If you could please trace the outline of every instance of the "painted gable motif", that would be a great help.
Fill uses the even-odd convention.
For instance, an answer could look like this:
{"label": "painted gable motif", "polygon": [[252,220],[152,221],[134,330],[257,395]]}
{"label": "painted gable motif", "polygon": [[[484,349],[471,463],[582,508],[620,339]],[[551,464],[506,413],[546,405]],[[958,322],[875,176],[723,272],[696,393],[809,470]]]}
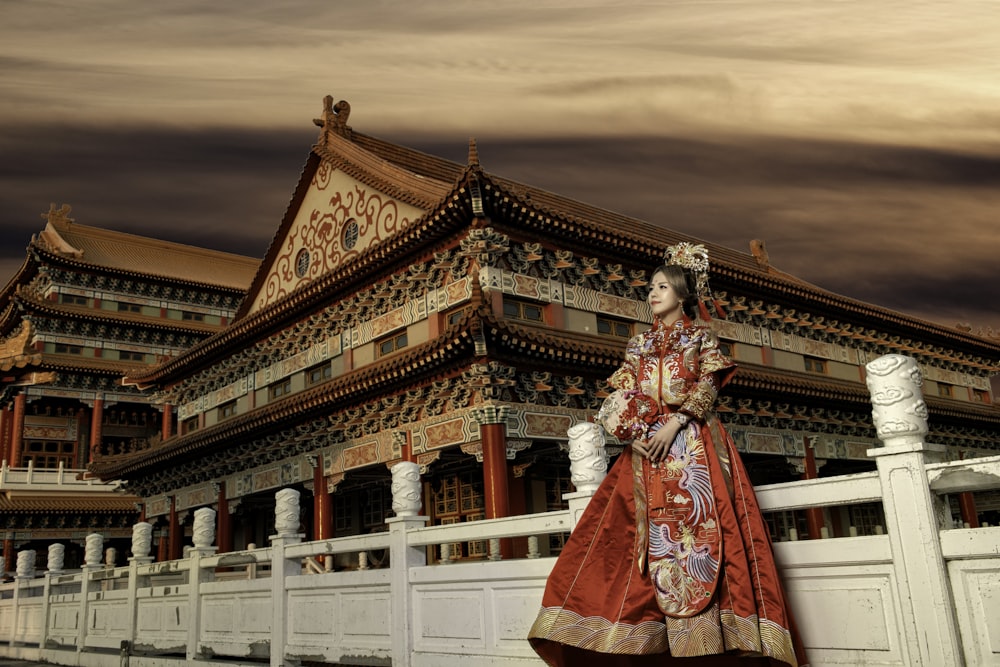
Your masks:
{"label": "painted gable motif", "polygon": [[255,312],[293,292],[302,285],[330,272],[388,238],[425,213],[422,209],[399,201],[345,174],[324,161],[317,170],[287,235],[274,242],[281,244],[281,250],[276,257],[260,290],[255,296],[250,312]]}

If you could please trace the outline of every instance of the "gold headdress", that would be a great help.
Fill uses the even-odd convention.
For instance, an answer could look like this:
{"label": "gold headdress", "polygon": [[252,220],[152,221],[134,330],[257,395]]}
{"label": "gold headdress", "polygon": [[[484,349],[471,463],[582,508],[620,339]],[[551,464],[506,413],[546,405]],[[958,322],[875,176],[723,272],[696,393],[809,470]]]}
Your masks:
{"label": "gold headdress", "polygon": [[664,264],[678,266],[690,272],[694,278],[700,314],[706,321],[711,319],[706,305],[707,301],[712,303],[720,317],[726,317],[720,305],[713,297],[710,289],[708,272],[709,266],[708,251],[704,245],[685,242],[681,242],[667,248],[664,254]]}

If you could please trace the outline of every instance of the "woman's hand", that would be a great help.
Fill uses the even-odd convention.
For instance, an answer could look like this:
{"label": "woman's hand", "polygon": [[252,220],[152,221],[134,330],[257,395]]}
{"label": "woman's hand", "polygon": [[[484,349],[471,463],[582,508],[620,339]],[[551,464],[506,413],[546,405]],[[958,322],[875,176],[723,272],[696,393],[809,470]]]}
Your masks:
{"label": "woman's hand", "polygon": [[676,419],[668,419],[666,423],[651,436],[646,440],[642,442],[633,442],[633,447],[653,463],[657,463],[666,458],[669,451],[670,447],[682,426]]}

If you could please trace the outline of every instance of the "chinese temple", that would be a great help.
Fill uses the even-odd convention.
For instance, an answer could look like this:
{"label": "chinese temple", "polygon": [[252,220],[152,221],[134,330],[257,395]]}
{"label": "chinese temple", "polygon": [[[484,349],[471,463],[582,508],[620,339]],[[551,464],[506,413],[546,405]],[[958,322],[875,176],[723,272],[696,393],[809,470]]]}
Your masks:
{"label": "chinese temple", "polygon": [[43,229],[31,239],[23,265],[0,292],[0,442],[3,462],[0,477],[0,526],[5,570],[13,570],[13,550],[34,550],[43,566],[47,544],[66,544],[66,564],[73,568],[82,563],[84,539],[88,533],[101,533],[121,564],[126,558],[133,525],[141,516],[141,499],[117,483],[106,485],[87,473],[85,468],[103,457],[126,454],[159,439],[174,417],[150,395],[120,381],[124,375],[177,355],[230,325],[258,266],[258,260],[76,224],[69,216],[70,206],[51,207]]}
{"label": "chinese temple", "polygon": [[[402,460],[417,462],[423,475],[423,511],[437,525],[560,509],[570,484],[564,449],[570,425],[593,418],[608,390],[606,379],[620,365],[626,341],[652,319],[645,297],[649,273],[671,243],[700,240],[669,229],[671,220],[640,221],[504,178],[483,168],[474,140],[462,165],[357,132],[349,125],[350,105],[327,98],[300,180],[262,262],[229,257],[228,264],[178,267],[170,279],[150,280],[119,266],[84,272],[72,252],[81,242],[60,231],[65,247],[33,242],[32,258],[16,282],[36,286],[6,297],[32,318],[4,313],[6,348],[23,339],[28,361],[3,361],[21,380],[4,384],[8,415],[47,390],[41,375],[54,372],[62,384],[46,417],[59,417],[91,436],[78,437],[73,462],[142,499],[142,516],[167,537],[164,556],[178,558],[192,511],[205,506],[217,510],[217,545],[222,552],[265,543],[274,532],[274,491],[289,486],[304,494],[301,531],[310,540],[381,531],[391,513],[390,466]],[[1000,409],[993,401],[989,378],[1000,369],[1000,341],[929,322],[826,291],[772,267],[759,240],[746,253],[705,242],[712,258],[711,284],[721,309],[710,322],[741,369],[722,395],[718,408],[757,484],[874,470],[866,451],[877,446],[864,365],[882,355],[898,352],[916,359],[924,375],[931,441],[945,445],[950,459],[978,457],[1000,451]],[[877,503],[769,517],[776,540],[794,531],[811,535],[879,532],[881,507]],[[121,336],[125,347],[104,347],[87,362],[92,385],[78,387],[81,357],[57,348],[98,333],[107,344]],[[954,510],[973,523],[997,499],[966,497]],[[108,424],[111,402],[132,431],[96,430],[93,424]],[[456,558],[480,558],[487,547],[475,541],[454,545]],[[521,553],[519,540],[505,540],[504,553]],[[558,552],[561,540],[553,536],[542,552]],[[143,355],[109,360],[113,349]],[[77,292],[84,302],[52,301]],[[122,301],[140,309],[120,315]],[[75,227],[51,221],[56,231]]]}

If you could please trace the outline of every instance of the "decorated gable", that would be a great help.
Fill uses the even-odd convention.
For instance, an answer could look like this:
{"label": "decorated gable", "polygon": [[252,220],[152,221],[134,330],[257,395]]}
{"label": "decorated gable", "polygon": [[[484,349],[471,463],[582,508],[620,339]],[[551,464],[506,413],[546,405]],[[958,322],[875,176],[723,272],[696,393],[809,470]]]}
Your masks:
{"label": "decorated gable", "polygon": [[323,159],[314,173],[308,190],[292,222],[283,238],[275,240],[277,250],[248,312],[257,311],[337,268],[379,243],[425,213],[420,208],[397,200],[356,179]]}

